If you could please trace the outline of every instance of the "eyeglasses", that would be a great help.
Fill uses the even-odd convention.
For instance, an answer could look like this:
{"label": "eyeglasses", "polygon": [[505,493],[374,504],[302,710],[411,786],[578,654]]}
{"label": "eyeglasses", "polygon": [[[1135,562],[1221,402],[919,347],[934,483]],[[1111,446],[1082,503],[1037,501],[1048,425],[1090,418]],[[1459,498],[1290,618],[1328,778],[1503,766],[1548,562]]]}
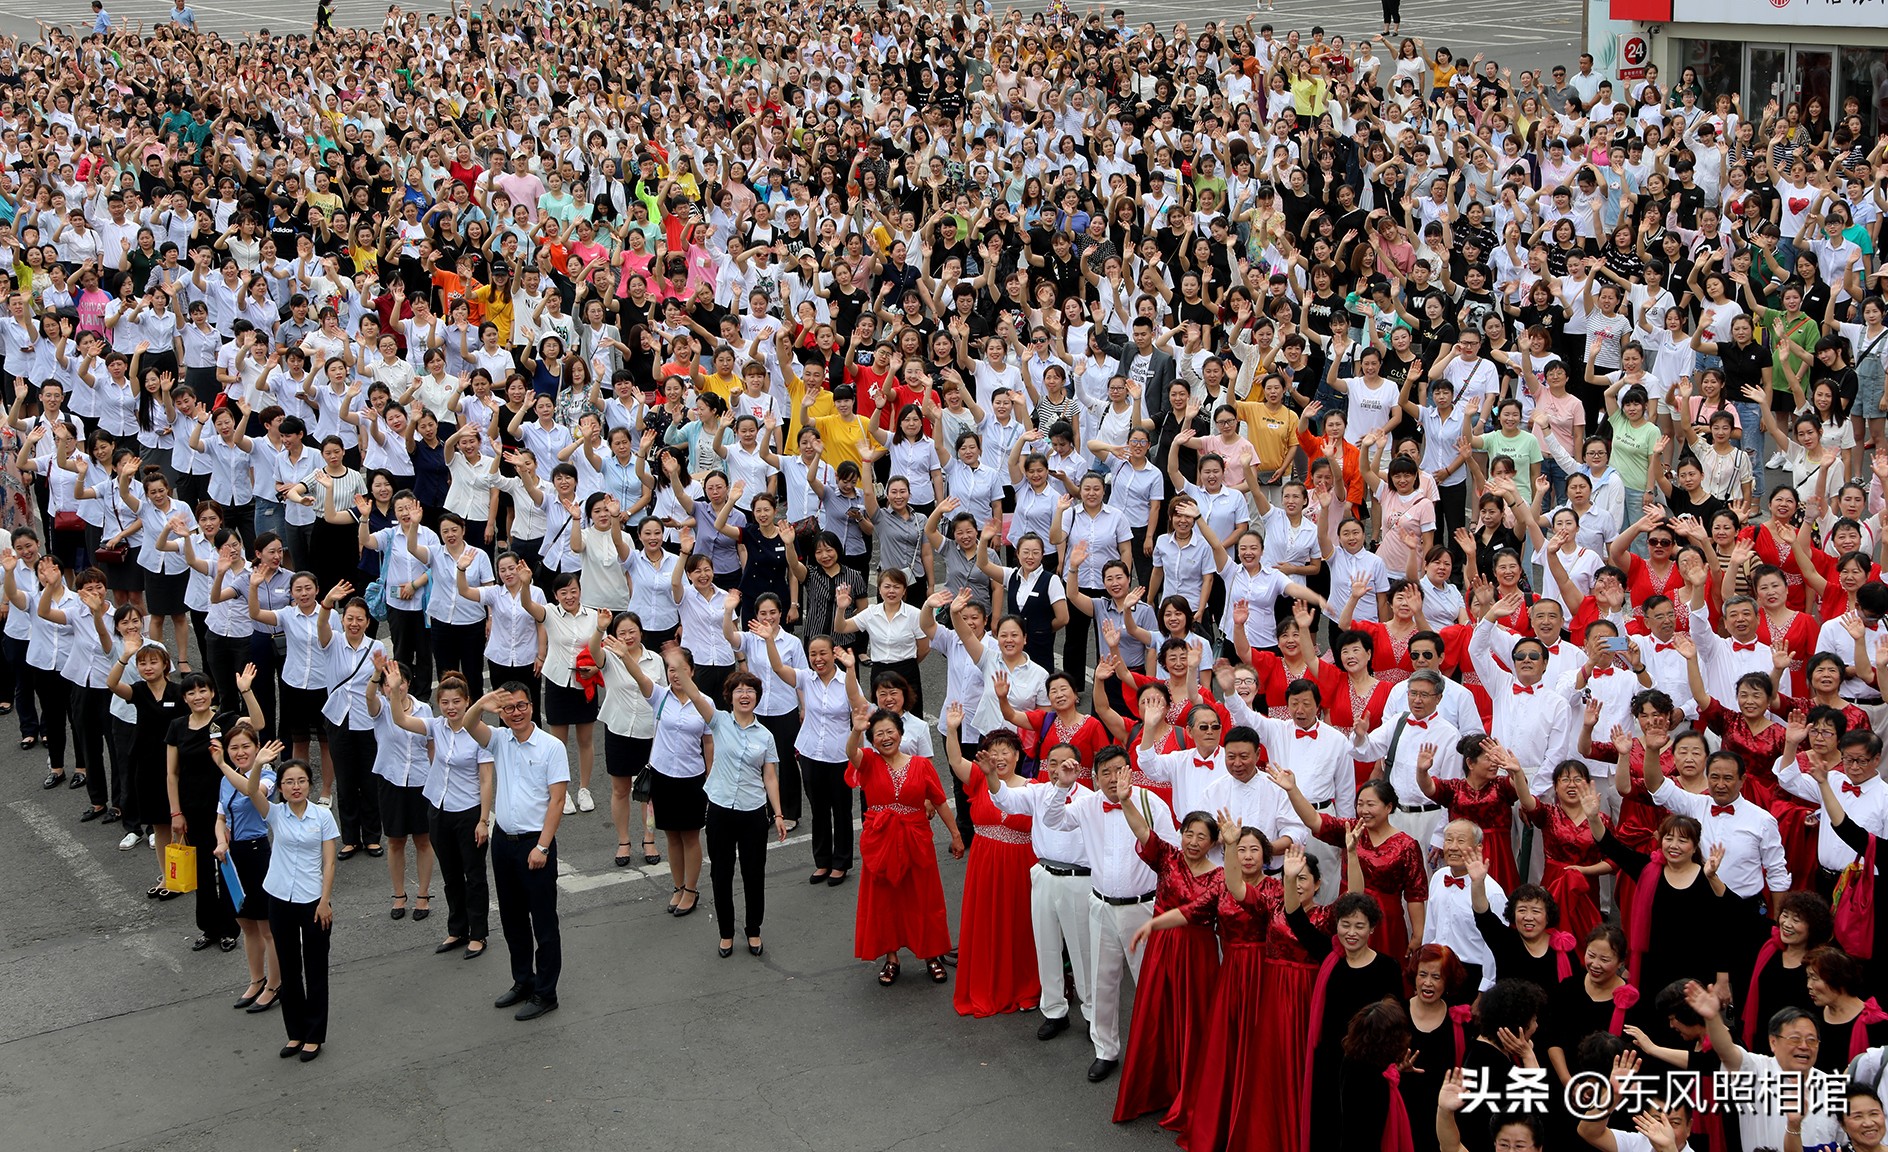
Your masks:
{"label": "eyeglasses", "polygon": [[1675,540],[1667,538],[1655,539],[1648,538],[1648,544],[1652,547],[1670,547],[1675,544]]}
{"label": "eyeglasses", "polygon": [[1521,661],[1540,661],[1546,659],[1542,654],[1529,652],[1531,653],[1513,653],[1513,659],[1518,662]]}
{"label": "eyeglasses", "polygon": [[1204,731],[1216,731],[1221,729],[1222,725],[1216,722],[1208,722],[1194,725],[1197,730]]}

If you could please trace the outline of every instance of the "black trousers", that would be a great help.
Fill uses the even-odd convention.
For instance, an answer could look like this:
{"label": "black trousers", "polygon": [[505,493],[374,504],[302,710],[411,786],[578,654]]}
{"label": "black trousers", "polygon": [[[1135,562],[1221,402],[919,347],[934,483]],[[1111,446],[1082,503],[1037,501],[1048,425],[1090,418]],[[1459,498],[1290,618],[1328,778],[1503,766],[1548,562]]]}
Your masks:
{"label": "black trousers", "polygon": [[220,866],[214,855],[216,816],[213,792],[207,805],[200,805],[188,800],[182,801],[189,845],[195,849],[197,859],[196,870],[195,914],[197,927],[202,934],[213,940],[237,938],[238,930],[228,892],[224,889]]}
{"label": "black trousers", "polygon": [[745,899],[744,936],[759,936],[765,909],[764,879],[767,836],[770,824],[766,807],[745,811],[725,808],[710,802],[707,808],[705,829],[706,849],[710,860],[714,902],[721,939],[732,939],[734,935],[733,889],[737,860]]}
{"label": "black trousers", "polygon": [[485,644],[484,623],[448,624],[433,620],[430,628],[433,665],[441,678],[449,671],[460,672],[467,681],[470,699],[477,700],[483,693],[483,652]]}
{"label": "black trousers", "polygon": [[[801,724],[801,714],[797,711],[776,716],[759,716],[758,718],[774,737],[776,748],[783,755],[791,751]],[[777,772],[781,807],[780,815],[792,822],[798,822],[802,814],[802,791],[799,773],[789,770]]]}
{"label": "black trousers", "polygon": [[853,860],[852,789],[845,781],[846,763],[822,762],[802,756],[799,758],[812,825],[812,848],[816,868],[849,871]]}
{"label": "black trousers", "polygon": [[334,759],[333,772],[335,813],[343,846],[357,846],[380,843],[381,831],[378,791],[372,772],[377,746],[376,735],[370,730],[354,731],[341,724],[330,724],[329,747]]}
{"label": "black trousers", "polygon": [[1387,24],[1400,24],[1400,0],[1382,0],[1383,22]]}
{"label": "black trousers", "polygon": [[[258,671],[252,688],[264,718],[264,724],[261,737],[265,742],[276,738],[279,715],[278,708],[278,684],[281,660],[277,654],[273,635],[261,630],[251,634],[248,649],[248,662],[254,664]],[[232,706],[238,710],[243,706],[237,704]]]}
{"label": "black trousers", "polygon": [[447,905],[448,937],[484,941],[489,933],[489,898],[486,868],[487,847],[476,843],[474,834],[481,810],[475,806],[459,812],[447,812],[435,807],[430,809],[429,823],[432,843],[442,878]]}
{"label": "black trousers", "polygon": [[281,1001],[287,1039],[290,1043],[325,1044],[329,1010],[328,976],[331,929],[322,927],[316,919],[317,902],[297,903],[271,897],[268,916],[276,947]]}
{"label": "black trousers", "polygon": [[499,906],[500,921],[510,956],[513,981],[534,995],[554,1002],[561,970],[561,944],[556,905],[557,855],[555,841],[541,868],[529,868],[529,859],[538,841],[538,833],[514,835],[495,829],[491,842],[492,878]]}
{"label": "black trousers", "polygon": [[48,751],[50,767],[53,772],[62,772],[65,767],[67,714],[69,705],[70,684],[57,669],[43,670],[34,668],[32,672],[34,690],[37,697],[43,737]]}
{"label": "black trousers", "polygon": [[[296,570],[310,570],[314,547],[315,523],[304,525],[285,524],[281,532],[285,547]],[[327,591],[323,588],[322,595]]]}
{"label": "black trousers", "polygon": [[[1069,623],[1065,635],[1062,668],[1079,682],[1085,682],[1087,675],[1087,661],[1090,636],[1095,629],[1093,617],[1076,606],[1071,599]],[[1104,588],[1082,588],[1083,593],[1093,600],[1105,599],[1107,594]]]}
{"label": "black trousers", "polygon": [[41,726],[34,693],[34,670],[25,662],[29,640],[0,635],[0,664],[5,666],[4,698],[13,704],[22,737],[41,735]]}
{"label": "black trousers", "polygon": [[533,671],[532,665],[509,666],[487,661],[491,688],[496,689],[508,682],[516,682],[526,685],[532,700],[534,716],[542,716],[542,678]]}
{"label": "black trousers", "polygon": [[421,611],[400,609],[389,606],[386,611],[394,659],[405,665],[410,672],[409,687],[416,697],[424,698],[430,694],[432,684],[431,649],[428,641],[426,614]]}
{"label": "black trousers", "polygon": [[237,684],[237,675],[250,661],[250,637],[231,638],[214,632],[207,632],[204,639],[205,671],[210,677],[215,687],[218,710],[242,713],[245,707]]}
{"label": "black trousers", "polygon": [[1454,571],[1465,580],[1467,575],[1462,571],[1465,557],[1454,544],[1455,529],[1467,527],[1467,507],[1468,481],[1457,484],[1438,486],[1438,499],[1435,504],[1436,520],[1434,543],[1448,547],[1454,556]]}
{"label": "black trousers", "polygon": [[139,810],[136,794],[136,772],[131,755],[136,741],[136,724],[113,717],[109,720],[108,753],[111,764],[112,806],[125,814],[126,830],[133,831],[151,815]]}
{"label": "black trousers", "polygon": [[109,691],[102,687],[74,686],[70,692],[68,706],[72,720],[76,768],[85,774],[88,797],[93,807],[104,807],[109,801],[111,776],[105,750],[106,737],[109,731]]}

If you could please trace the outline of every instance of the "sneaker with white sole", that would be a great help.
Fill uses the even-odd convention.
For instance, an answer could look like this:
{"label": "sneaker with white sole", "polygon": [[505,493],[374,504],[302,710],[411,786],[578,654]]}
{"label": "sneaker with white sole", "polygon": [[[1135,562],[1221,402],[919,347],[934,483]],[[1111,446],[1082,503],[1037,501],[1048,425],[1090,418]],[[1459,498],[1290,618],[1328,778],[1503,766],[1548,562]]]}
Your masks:
{"label": "sneaker with white sole", "polygon": [[587,813],[594,811],[595,803],[590,790],[586,788],[579,788],[577,796],[577,811]]}
{"label": "sneaker with white sole", "polygon": [[574,814],[577,810],[576,802],[570,793],[567,791],[562,814],[567,815]]}
{"label": "sneaker with white sole", "polygon": [[1765,468],[1769,469],[1780,469],[1786,466],[1786,458],[1784,453],[1779,451],[1773,454],[1766,462]]}
{"label": "sneaker with white sole", "polygon": [[155,849],[155,837],[154,833],[147,833],[145,837],[147,847]]}
{"label": "sneaker with white sole", "polygon": [[119,851],[129,851],[139,846],[144,838],[141,834],[134,832],[129,832],[119,842],[117,846]]}

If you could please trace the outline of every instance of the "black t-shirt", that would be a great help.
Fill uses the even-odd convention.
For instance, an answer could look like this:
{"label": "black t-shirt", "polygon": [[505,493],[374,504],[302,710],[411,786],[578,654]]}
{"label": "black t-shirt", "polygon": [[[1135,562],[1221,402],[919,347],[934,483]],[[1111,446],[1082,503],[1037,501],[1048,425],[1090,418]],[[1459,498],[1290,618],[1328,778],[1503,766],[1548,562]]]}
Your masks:
{"label": "black t-shirt", "polygon": [[1769,350],[1753,340],[1742,347],[1728,340],[1717,344],[1718,354],[1722,361],[1727,385],[1725,391],[1728,398],[1737,401],[1747,400],[1742,391],[1747,386],[1762,387],[1762,371],[1771,367],[1773,362]]}

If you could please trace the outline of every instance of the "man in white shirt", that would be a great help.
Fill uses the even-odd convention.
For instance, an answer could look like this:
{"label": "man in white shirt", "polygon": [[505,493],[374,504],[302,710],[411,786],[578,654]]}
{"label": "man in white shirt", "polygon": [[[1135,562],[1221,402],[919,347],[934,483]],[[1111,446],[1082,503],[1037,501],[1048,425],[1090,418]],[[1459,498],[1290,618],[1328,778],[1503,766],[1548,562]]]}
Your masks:
{"label": "man in white shirt", "polygon": [[1571,732],[1571,719],[1567,696],[1553,690],[1543,679],[1548,657],[1547,646],[1532,636],[1516,642],[1510,654],[1513,673],[1497,664],[1493,654],[1495,619],[1513,614],[1520,606],[1519,594],[1511,594],[1495,604],[1475,629],[1469,644],[1470,659],[1492,701],[1491,735],[1512,752],[1529,777],[1529,786],[1538,795],[1551,791],[1553,769],[1563,757]]}
{"label": "man in white shirt", "polygon": [[1743,1148],[1786,1148],[1786,1137],[1796,1137],[1796,1146],[1805,1149],[1838,1148],[1843,1132],[1827,1104],[1841,1099],[1842,1085],[1816,1066],[1821,1037],[1816,1017],[1800,1007],[1785,1007],[1767,1019],[1768,1055],[1751,1052],[1739,1046],[1722,1017],[1714,992],[1691,980],[1685,985],[1686,1003],[1704,1021],[1712,1051],[1718,1055],[1724,1071],[1754,1082],[1755,1110],[1738,1113]]}
{"label": "man in white shirt", "polygon": [[[1459,682],[1445,676],[1442,680],[1443,695],[1436,711],[1463,735],[1485,731],[1478,704],[1471,690]],[[1407,652],[1414,671],[1434,671],[1441,675],[1445,646],[1440,634],[1433,631],[1420,631],[1413,634],[1408,641]],[[1385,715],[1408,711],[1408,680],[1393,685],[1386,699],[1383,710]],[[1340,815],[1352,814],[1341,810]]]}
{"label": "man in white shirt", "polygon": [[1180,839],[1169,806],[1151,792],[1133,786],[1125,750],[1109,745],[1096,754],[1093,768],[1097,792],[1075,792],[1079,763],[1060,762],[1054,778],[1055,793],[1041,806],[1041,819],[1053,829],[1080,831],[1091,865],[1090,933],[1091,985],[1090,1036],[1097,1055],[1086,1073],[1091,1083],[1105,1079],[1118,1067],[1121,1052],[1120,1003],[1123,982],[1137,981],[1142,955],[1131,943],[1136,929],[1151,920],[1157,878],[1137,852],[1137,840],[1121,809],[1130,803],[1143,813],[1156,835],[1176,846]]}
{"label": "man in white shirt", "polygon": [[1391,817],[1392,825],[1412,836],[1427,851],[1445,817],[1442,806],[1426,800],[1417,784],[1416,763],[1423,745],[1433,745],[1436,750],[1430,774],[1437,779],[1459,779],[1464,775],[1457,745],[1461,733],[1436,711],[1443,694],[1441,674],[1431,671],[1413,673],[1406,684],[1410,710],[1400,715],[1387,713],[1374,732],[1367,731],[1367,718],[1359,718],[1351,738],[1357,761],[1380,760],[1375,776],[1389,778],[1398,798],[1397,810]]}
{"label": "man in white shirt", "polygon": [[[1304,847],[1313,842],[1309,830],[1299,818],[1285,791],[1259,770],[1260,735],[1250,727],[1238,726],[1228,732],[1222,750],[1226,771],[1206,788],[1198,807],[1213,815],[1224,809],[1230,812],[1241,826],[1255,827],[1266,835],[1271,856],[1282,863],[1283,854],[1293,841]],[[1338,745],[1343,744],[1340,731],[1326,727]],[[1286,721],[1267,721],[1273,725],[1290,726]]]}
{"label": "man in white shirt", "polygon": [[1872,731],[1860,730],[1835,735],[1834,727],[1842,722],[1840,713],[1819,707],[1811,710],[1805,725],[1791,720],[1775,774],[1778,788],[1813,805],[1821,816],[1817,821],[1817,864],[1823,873],[1818,886],[1832,891],[1843,870],[1856,861],[1856,853],[1842,840],[1828,820],[1819,783],[1811,773],[1799,765],[1797,752],[1806,737],[1813,747],[1812,756],[1824,755],[1831,744],[1839,750],[1841,774],[1829,773],[1831,788],[1835,791],[1845,817],[1873,835],[1882,836],[1888,811],[1888,787],[1879,776],[1882,742]]}
{"label": "man in white shirt", "polygon": [[984,737],[979,754],[993,803],[1001,812],[1032,816],[1031,845],[1038,859],[1031,869],[1031,916],[1041,994],[1039,1006],[1044,1018],[1038,1030],[1038,1040],[1049,1040],[1067,1029],[1070,1006],[1064,990],[1062,955],[1066,949],[1077,992],[1085,1005],[1092,1004],[1089,958],[1091,875],[1081,832],[1052,828],[1042,819],[1041,810],[1051,802],[1062,803],[1051,780],[1065,763],[1080,771],[1079,753],[1068,743],[1052,746],[1044,759],[1044,778],[1019,785],[997,786],[995,769],[983,761],[986,755],[1002,755],[1007,748],[1020,757],[1021,745],[1012,732],[1001,730]]}
{"label": "man in white shirt", "polygon": [[[494,758],[493,784],[482,788],[480,825],[476,837],[491,840],[493,886],[511,962],[513,985],[493,1003],[500,1009],[522,1004],[514,1018],[523,1021],[535,1019],[558,1008],[557,985],[561,970],[561,942],[556,909],[556,834],[561,821],[569,778],[568,755],[564,745],[533,723],[532,696],[529,687],[514,680],[500,686],[471,706],[467,730]],[[481,720],[487,712],[499,713],[506,730],[495,731]]]}
{"label": "man in white shirt", "polygon": [[1655,595],[1646,599],[1642,608],[1644,622],[1649,634],[1629,636],[1651,676],[1652,685],[1669,696],[1677,709],[1695,721],[1699,706],[1691,690],[1686,656],[1692,643],[1689,637],[1681,637],[1676,633],[1677,615],[1676,604],[1667,596]]}
{"label": "man in white shirt", "polygon": [[1499,917],[1505,914],[1507,897],[1498,882],[1488,876],[1481,849],[1482,829],[1467,820],[1453,820],[1443,828],[1442,851],[1444,865],[1431,875],[1421,943],[1440,943],[1451,948],[1483,992],[1492,987],[1497,977],[1494,955],[1475,923],[1475,900],[1477,892],[1484,895],[1489,910]]}
{"label": "man in white shirt", "polygon": [[1203,809],[1211,814],[1218,812],[1207,800],[1211,785],[1225,776],[1228,765],[1227,753],[1221,747],[1222,723],[1219,713],[1206,704],[1196,704],[1188,711],[1185,727],[1192,746],[1165,753],[1142,753],[1139,759],[1140,770],[1147,779],[1172,785],[1173,810],[1182,815]]}
{"label": "man in white shirt", "polygon": [[1735,596],[1725,600],[1722,616],[1729,640],[1717,635],[1708,624],[1703,588],[1694,589],[1692,604],[1693,619],[1703,623],[1692,628],[1691,635],[1706,686],[1714,700],[1735,702],[1737,682],[1747,673],[1760,672],[1774,678],[1777,673],[1779,654],[1757,637],[1759,609],[1755,600],[1747,596]]}
{"label": "man in white shirt", "polygon": [[1841,697],[1860,704],[1870,705],[1882,703],[1881,694],[1875,686],[1860,678],[1855,656],[1857,644],[1865,644],[1871,657],[1888,638],[1888,628],[1882,627],[1882,614],[1888,607],[1888,587],[1874,581],[1863,585],[1855,594],[1855,610],[1821,626],[1814,651],[1831,653],[1843,659],[1846,675],[1840,689]]}

